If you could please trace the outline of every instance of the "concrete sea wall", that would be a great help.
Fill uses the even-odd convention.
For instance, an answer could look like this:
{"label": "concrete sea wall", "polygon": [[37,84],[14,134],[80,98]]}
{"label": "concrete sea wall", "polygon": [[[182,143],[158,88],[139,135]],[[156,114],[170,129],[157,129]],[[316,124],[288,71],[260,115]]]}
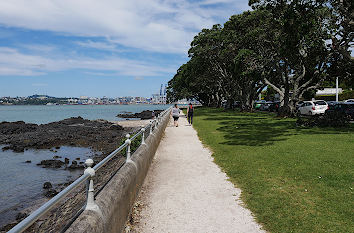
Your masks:
{"label": "concrete sea wall", "polygon": [[142,145],[136,150],[132,156],[132,161],[125,164],[114,176],[104,188],[97,196],[95,201],[99,208],[99,211],[91,210],[84,210],[81,214],[73,223],[66,232],[71,233],[85,232],[96,233],[104,233],[122,232],[133,205],[145,178],[151,163],[164,132],[169,120],[169,114],[166,114],[163,118],[157,129],[153,131],[154,134],[149,136],[146,141],[146,145]]}

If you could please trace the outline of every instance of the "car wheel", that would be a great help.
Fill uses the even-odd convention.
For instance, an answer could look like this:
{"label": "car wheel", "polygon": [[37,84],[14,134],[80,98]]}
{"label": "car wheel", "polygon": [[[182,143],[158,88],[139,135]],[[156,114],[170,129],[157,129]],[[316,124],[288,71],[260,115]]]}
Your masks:
{"label": "car wheel", "polygon": [[309,115],[313,115],[311,111],[309,111]]}

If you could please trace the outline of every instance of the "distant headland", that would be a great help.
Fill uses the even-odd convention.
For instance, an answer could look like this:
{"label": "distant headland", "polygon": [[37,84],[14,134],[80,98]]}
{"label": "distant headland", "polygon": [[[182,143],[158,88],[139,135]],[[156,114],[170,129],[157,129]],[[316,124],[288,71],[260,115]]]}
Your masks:
{"label": "distant headland", "polygon": [[161,95],[155,94],[150,98],[144,97],[137,97],[129,96],[112,98],[106,97],[90,97],[86,96],[74,97],[56,97],[45,95],[36,95],[38,94],[26,97],[0,97],[0,105],[117,105],[140,104],[166,104],[166,94],[159,94]]}

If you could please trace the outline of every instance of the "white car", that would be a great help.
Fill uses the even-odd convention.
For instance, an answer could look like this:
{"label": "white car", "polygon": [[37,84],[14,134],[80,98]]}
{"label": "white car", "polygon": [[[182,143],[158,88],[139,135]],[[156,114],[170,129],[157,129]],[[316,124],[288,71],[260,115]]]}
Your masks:
{"label": "white car", "polygon": [[346,103],[350,103],[354,102],[354,99],[350,99],[343,101]]}
{"label": "white car", "polygon": [[328,109],[328,105],[325,101],[321,100],[317,100],[315,101],[304,101],[304,102],[298,109],[299,113],[303,115],[309,115],[324,114],[327,109]]}

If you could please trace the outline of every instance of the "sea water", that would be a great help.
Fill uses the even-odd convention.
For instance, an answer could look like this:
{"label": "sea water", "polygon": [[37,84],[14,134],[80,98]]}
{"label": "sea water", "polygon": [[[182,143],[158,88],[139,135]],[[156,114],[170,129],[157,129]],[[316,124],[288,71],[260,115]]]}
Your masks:
{"label": "sea water", "polygon": [[125,112],[137,113],[146,110],[163,110],[169,107],[170,105],[146,105],[140,105],[47,105],[9,105],[11,106],[0,105],[0,122],[5,121],[13,122],[16,121],[23,121],[27,123],[44,124],[51,122],[62,120],[67,118],[80,116],[86,119],[93,120],[97,119],[112,120],[116,121],[125,119],[117,118],[117,114]]}
{"label": "sea water", "polygon": [[[16,153],[10,150],[2,151],[4,145],[0,145],[0,227],[14,220],[17,213],[22,210],[32,205],[38,200],[44,198],[43,193],[43,183],[48,181],[52,183],[54,186],[78,178],[83,172],[83,170],[76,170],[70,171],[63,168],[58,169],[48,168],[43,168],[36,165],[42,160],[51,159],[56,155],[62,157],[62,161],[65,157],[71,160],[80,157],[81,161],[93,156],[93,152],[89,148],[69,147],[63,146],[55,153],[49,150],[37,150],[31,149],[21,153]],[[25,106],[6,106],[0,105],[0,122],[5,121],[23,121],[27,123],[43,124],[68,118],[80,116],[86,119],[95,120],[95,119],[116,120],[125,120],[115,116],[120,113],[127,112],[135,113],[145,110],[161,110],[165,109],[170,105],[83,105]],[[32,163],[26,163],[29,159]]]}
{"label": "sea water", "polygon": [[[94,153],[88,148],[73,147],[63,146],[59,149],[51,150],[36,150],[32,149],[19,153],[15,153],[9,150],[2,151],[2,146],[0,146],[0,227],[14,220],[18,212],[30,206],[37,201],[44,198],[44,193],[43,184],[46,182],[51,182],[54,188],[58,185],[72,180],[77,178],[83,174],[83,170],[79,169],[71,170],[63,168],[44,168],[36,164],[40,163],[43,160],[53,159],[54,156],[60,156],[59,160],[64,161],[64,158],[70,158],[70,165],[72,160],[76,160],[78,163],[83,162],[88,158],[93,157]],[[30,163],[26,163],[26,161],[31,161]]]}

